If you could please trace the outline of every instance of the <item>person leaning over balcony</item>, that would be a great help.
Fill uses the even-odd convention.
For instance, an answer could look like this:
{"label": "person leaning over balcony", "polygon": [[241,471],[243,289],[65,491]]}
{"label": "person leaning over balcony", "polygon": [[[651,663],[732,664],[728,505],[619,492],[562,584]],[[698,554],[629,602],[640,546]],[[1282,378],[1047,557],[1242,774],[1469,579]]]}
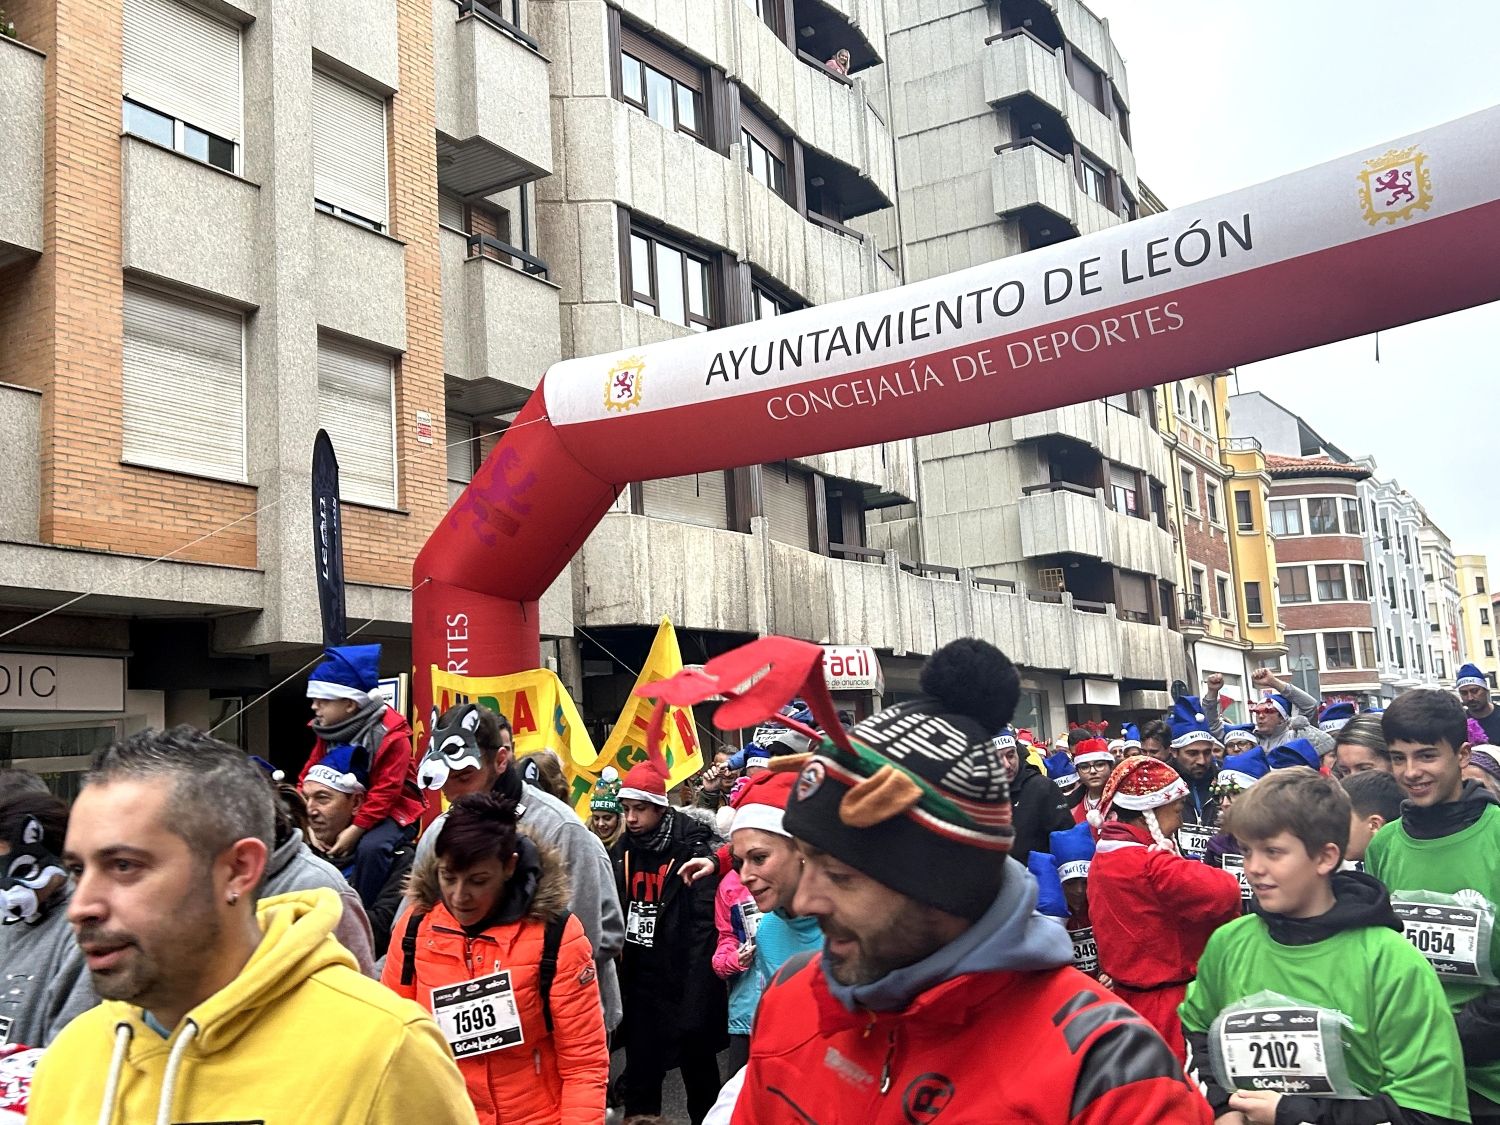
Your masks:
{"label": "person leaning over balcony", "polygon": [[[1322,744],[1329,737],[1311,726],[1310,718],[1318,712],[1318,701],[1295,685],[1276,676],[1268,669],[1260,668],[1253,673],[1252,682],[1256,688],[1269,689],[1269,694],[1250,706],[1254,721],[1256,738],[1262,749],[1269,751],[1295,738],[1306,737],[1322,752]],[[1221,674],[1214,673],[1207,677],[1202,703],[1210,732],[1222,743],[1226,732],[1226,725],[1220,712],[1220,696],[1224,682]]]}

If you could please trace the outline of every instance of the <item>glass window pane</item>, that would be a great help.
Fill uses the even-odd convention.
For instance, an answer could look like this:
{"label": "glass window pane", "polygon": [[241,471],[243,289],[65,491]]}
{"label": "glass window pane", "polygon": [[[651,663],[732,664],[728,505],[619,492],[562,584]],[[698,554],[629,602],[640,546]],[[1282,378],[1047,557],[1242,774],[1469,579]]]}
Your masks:
{"label": "glass window pane", "polygon": [[647,113],[652,119],[669,128],[674,126],[672,103],[673,93],[673,82],[666,76],[648,67],[645,69],[646,105]]}
{"label": "glass window pane", "polygon": [[230,172],[234,172],[234,153],[235,147],[233,143],[222,138],[210,135],[209,140],[207,161],[211,164]]}
{"label": "glass window pane", "polygon": [[707,300],[708,284],[707,265],[690,257],[687,262],[688,298],[688,309],[695,314],[706,318],[710,315]]}
{"label": "glass window pane", "polygon": [[123,121],[125,131],[170,148],[174,147],[174,119],[126,100],[123,104]]}
{"label": "glass window pane", "polygon": [[770,175],[770,187],[779,195],[785,195],[785,166],[782,161],[774,157],[769,157]]}
{"label": "glass window pane", "polygon": [[184,142],[183,149],[184,154],[201,161],[206,161],[208,156],[209,134],[185,123],[183,129]]}
{"label": "glass window pane", "polygon": [[647,240],[638,235],[631,234],[631,281],[633,292],[655,296],[650,279],[650,245]]}
{"label": "glass window pane", "polygon": [[658,313],[661,317],[682,325],[687,325],[682,259],[681,253],[668,247],[658,245],[656,249],[657,275],[659,290],[658,296],[660,305]]}
{"label": "glass window pane", "polygon": [[680,127],[698,132],[697,96],[695,92],[687,87],[680,85],[676,85],[676,94],[678,123]]}
{"label": "glass window pane", "polygon": [[642,88],[642,65],[634,57],[627,55],[622,55],[622,92],[624,96],[637,102],[644,103]]}
{"label": "glass window pane", "polygon": [[654,314],[656,310],[648,303],[640,300],[636,300],[633,305],[636,310],[647,313]]}

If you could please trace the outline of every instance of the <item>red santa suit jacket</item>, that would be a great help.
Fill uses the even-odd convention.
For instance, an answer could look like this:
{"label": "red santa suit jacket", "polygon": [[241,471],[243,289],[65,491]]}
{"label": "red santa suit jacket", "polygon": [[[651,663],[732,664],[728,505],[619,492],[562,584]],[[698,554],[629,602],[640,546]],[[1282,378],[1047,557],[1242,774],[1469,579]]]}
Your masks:
{"label": "red santa suit jacket", "polygon": [[1103,826],[1088,878],[1088,904],[1102,972],[1113,979],[1115,991],[1145,1017],[1180,1056],[1185,1058],[1185,1043],[1177,1012],[1206,943],[1214,930],[1241,915],[1241,897],[1237,879],[1230,873],[1158,848],[1145,827],[1112,820]]}
{"label": "red santa suit jacket", "polygon": [[830,993],[818,955],[789,960],[765,992],[756,1019],[747,1074],[733,1116],[733,1125],[902,1125],[936,1120],[942,1125],[1118,1125],[1125,1122],[1150,1122],[1154,1125],[1208,1125],[1210,1107],[1184,1079],[1182,1067],[1147,1024],[1099,984],[1068,966],[1038,971],[1002,971],[961,974],[923,991],[903,1010],[879,1013],[848,1010]]}

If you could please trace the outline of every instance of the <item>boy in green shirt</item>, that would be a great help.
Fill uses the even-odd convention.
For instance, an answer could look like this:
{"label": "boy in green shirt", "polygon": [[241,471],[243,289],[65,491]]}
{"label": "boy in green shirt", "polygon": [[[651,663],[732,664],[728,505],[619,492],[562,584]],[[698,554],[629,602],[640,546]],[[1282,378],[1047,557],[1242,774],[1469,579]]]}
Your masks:
{"label": "boy in green shirt", "polygon": [[[1254,912],[1220,928],[1210,939],[1180,1011],[1190,1062],[1219,1121],[1239,1125],[1427,1125],[1468,1120],[1459,1038],[1435,973],[1405,937],[1382,885],[1368,874],[1339,870],[1351,827],[1351,804],[1337,782],[1301,767],[1273,771],[1237,798],[1225,821],[1244,854],[1245,873],[1255,894]],[[1260,1014],[1230,1011],[1260,993],[1276,993],[1278,1000],[1256,1000]]]}
{"label": "boy in green shirt", "polygon": [[[1366,857],[1366,868],[1389,888],[1399,913],[1413,914],[1418,908],[1401,906],[1404,892],[1433,892],[1458,896],[1464,913],[1488,912],[1491,917],[1500,898],[1500,806],[1479,782],[1465,780],[1461,774],[1469,759],[1468,728],[1463,705],[1446,691],[1410,690],[1397,697],[1385,711],[1382,722],[1395,777],[1408,794],[1400,820],[1381,829],[1372,839]],[[1408,933],[1437,968],[1463,1045],[1471,1115],[1476,1122],[1500,1123],[1500,988],[1491,983],[1500,964],[1500,941],[1492,942],[1486,958],[1479,928],[1471,924],[1408,927]]]}

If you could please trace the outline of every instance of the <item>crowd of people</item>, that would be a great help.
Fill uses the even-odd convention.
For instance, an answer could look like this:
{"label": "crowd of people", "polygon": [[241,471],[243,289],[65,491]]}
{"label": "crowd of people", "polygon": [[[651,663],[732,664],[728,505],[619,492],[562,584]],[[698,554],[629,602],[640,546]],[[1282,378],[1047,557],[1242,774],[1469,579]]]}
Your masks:
{"label": "crowd of people", "polygon": [[[314,744],[294,783],[269,764],[192,728],[140,732],[99,752],[71,809],[24,770],[0,771],[0,1122],[207,1122],[660,1123],[666,1082],[680,1080],[692,1125],[976,1122],[1405,1125],[1500,1121],[1500,950],[1492,938],[1500,886],[1500,718],[1482,673],[1466,665],[1457,692],[1408,690],[1381,712],[1319,702],[1262,670],[1250,725],[1227,726],[1219,676],[1141,725],[1080,724],[1052,743],[1012,724],[1021,689],[1016,666],[989,643],[967,638],[939,649],[922,669],[920,694],[854,723],[815,682],[768,675],[754,700],[766,717],[742,751],[719,753],[691,785],[673,789],[659,755],[599,778],[586,822],[573,811],[557,759],[517,758],[507,716],[470,702],[433,715],[426,747],[378,693],[378,646],[331,648],[308,682]],[[808,658],[802,643],[766,637],[752,654],[774,670]]]}

